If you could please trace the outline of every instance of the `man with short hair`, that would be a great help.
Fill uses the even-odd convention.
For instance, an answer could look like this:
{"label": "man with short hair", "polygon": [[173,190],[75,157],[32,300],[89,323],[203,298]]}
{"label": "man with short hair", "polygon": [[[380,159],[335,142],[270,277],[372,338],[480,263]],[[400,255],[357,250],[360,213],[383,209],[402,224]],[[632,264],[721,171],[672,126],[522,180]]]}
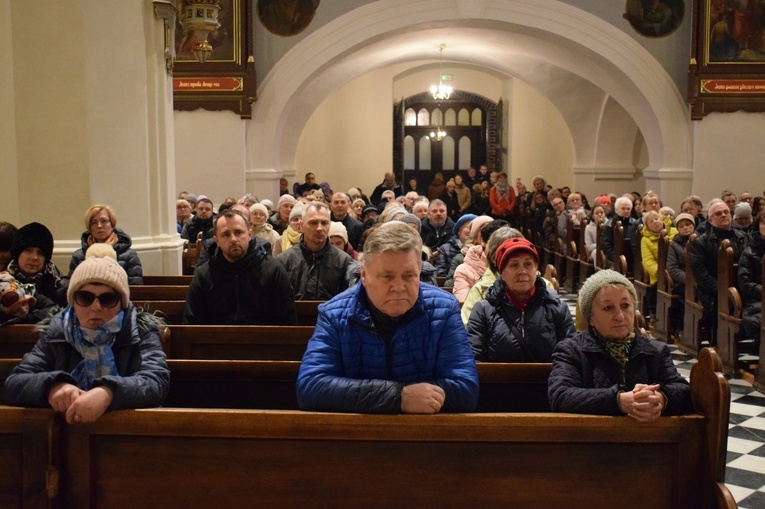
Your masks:
{"label": "man with short hair", "polygon": [[442,412],[472,412],[478,403],[478,379],[474,361],[460,317],[459,303],[451,294],[419,281],[421,242],[414,229],[398,221],[390,221],[373,231],[365,243],[361,269],[361,282],[319,307],[317,325],[301,363],[297,383],[298,404],[302,410],[391,414],[402,413],[431,414]]}
{"label": "man with short hair", "polygon": [[[206,198],[203,198],[198,201],[196,208],[196,214],[183,228],[181,234],[181,238],[188,240],[190,242],[196,242],[198,233],[202,232],[204,239],[212,238],[214,234],[214,224],[213,205],[212,201]],[[188,194],[187,199],[188,202]]]}
{"label": "man with short hair", "polygon": [[349,214],[350,201],[349,196],[342,192],[334,192],[330,206],[331,210],[331,221],[342,223],[347,231],[348,241],[354,249],[358,249],[363,231],[363,224]]}
{"label": "man with short hair", "polygon": [[730,191],[722,191],[721,198],[724,203],[728,206],[731,216],[734,214],[736,204],[738,203],[738,199],[734,193]]}
{"label": "man with short hair", "polygon": [[477,178],[478,182],[486,181],[491,183],[490,180],[490,174],[488,170],[488,167],[484,164],[479,167],[479,172]]}
{"label": "man with short hair", "polygon": [[749,192],[745,191],[739,194],[739,203],[744,202],[750,205],[750,208],[753,204],[753,194]]}
{"label": "man with short hair", "polygon": [[391,172],[387,172],[384,177],[384,181],[375,188],[370,198],[371,204],[379,205],[382,200],[384,191],[388,190],[393,191],[394,195],[393,199],[403,194],[403,186],[397,185],[395,175]]}
{"label": "man with short hair", "polygon": [[689,243],[691,267],[696,285],[696,297],[701,303],[703,307],[703,315],[700,328],[703,339],[710,339],[715,336],[717,323],[717,298],[718,294],[717,275],[717,264],[719,247],[723,240],[728,239],[733,249],[733,259],[738,260],[742,251],[746,246],[746,235],[739,230],[733,229],[732,224],[732,215],[726,203],[720,199],[714,199],[708,203],[708,221],[711,227],[706,233],[697,237],[693,242]]}
{"label": "man with short hair", "polygon": [[326,204],[319,202],[311,202],[303,207],[303,229],[299,244],[279,254],[276,258],[286,269],[294,291],[294,300],[328,300],[348,288],[348,267],[354,262],[348,254],[335,248],[329,242],[330,211]]}
{"label": "man with short hair", "polygon": [[454,221],[447,216],[447,210],[446,205],[441,199],[437,199],[430,202],[428,208],[427,217],[422,222],[421,228],[422,242],[429,248],[434,251],[440,246],[448,241],[453,234]]}
{"label": "man with short hair", "polygon": [[311,172],[305,173],[305,182],[297,186],[296,193],[299,196],[305,196],[315,190],[321,190],[321,186],[315,182],[315,175]]}
{"label": "man with short hair", "polygon": [[210,247],[211,253],[209,261],[196,268],[187,296],[183,324],[251,325],[296,325],[297,321],[292,289],[287,273],[281,265],[272,258],[267,249],[252,239],[248,223],[238,210],[228,209],[215,219],[214,232],[214,244]]}

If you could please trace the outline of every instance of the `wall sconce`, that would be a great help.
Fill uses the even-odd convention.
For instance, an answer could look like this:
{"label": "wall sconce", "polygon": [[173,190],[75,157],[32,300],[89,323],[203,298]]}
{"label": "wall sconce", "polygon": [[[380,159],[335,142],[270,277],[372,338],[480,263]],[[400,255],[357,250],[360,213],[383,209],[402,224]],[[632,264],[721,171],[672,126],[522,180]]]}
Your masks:
{"label": "wall sconce", "polygon": [[219,0],[187,0],[185,4],[183,18],[183,34],[193,32],[196,39],[196,42],[192,50],[200,63],[204,63],[211,54],[213,49],[207,39],[210,32],[217,30],[220,26],[218,19],[219,10],[220,10]]}

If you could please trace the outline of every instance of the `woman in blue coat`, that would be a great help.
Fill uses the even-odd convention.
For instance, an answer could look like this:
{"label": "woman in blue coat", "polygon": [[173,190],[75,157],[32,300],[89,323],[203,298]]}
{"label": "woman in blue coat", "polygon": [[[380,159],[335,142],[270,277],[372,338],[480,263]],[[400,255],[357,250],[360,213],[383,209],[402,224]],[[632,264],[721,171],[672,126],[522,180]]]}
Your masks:
{"label": "woman in blue coat", "polygon": [[[50,407],[64,414],[67,422],[94,422],[107,410],[160,406],[167,395],[169,387],[169,372],[159,338],[159,328],[163,323],[147,313],[138,312],[129,301],[128,276],[114,259],[114,253],[111,247],[101,245],[89,249],[88,258],[75,269],[68,288],[67,297],[70,305],[54,316],[31,352],[26,354],[6,380],[4,390],[6,403],[17,406]],[[105,257],[92,256],[93,251]]]}

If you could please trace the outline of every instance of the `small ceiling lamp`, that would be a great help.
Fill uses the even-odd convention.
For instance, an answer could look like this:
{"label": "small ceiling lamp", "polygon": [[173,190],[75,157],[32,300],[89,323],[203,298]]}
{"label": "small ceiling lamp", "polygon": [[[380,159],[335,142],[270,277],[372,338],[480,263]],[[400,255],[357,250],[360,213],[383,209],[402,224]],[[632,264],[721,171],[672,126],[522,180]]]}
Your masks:
{"label": "small ceiling lamp", "polygon": [[213,49],[207,39],[210,32],[217,30],[220,26],[218,19],[219,10],[220,10],[219,0],[186,0],[183,18],[183,34],[193,31],[196,38],[196,42],[192,50],[200,63],[204,63],[211,54]]}
{"label": "small ceiling lamp", "polygon": [[435,131],[430,133],[430,138],[434,141],[439,142],[443,140],[447,135],[446,131],[441,130],[440,126],[438,126]]}
{"label": "small ceiling lamp", "polygon": [[439,49],[439,84],[430,87],[430,91],[433,96],[434,100],[445,100],[449,99],[452,92],[452,87],[443,84],[443,76],[442,53],[446,45],[444,44],[440,44]]}

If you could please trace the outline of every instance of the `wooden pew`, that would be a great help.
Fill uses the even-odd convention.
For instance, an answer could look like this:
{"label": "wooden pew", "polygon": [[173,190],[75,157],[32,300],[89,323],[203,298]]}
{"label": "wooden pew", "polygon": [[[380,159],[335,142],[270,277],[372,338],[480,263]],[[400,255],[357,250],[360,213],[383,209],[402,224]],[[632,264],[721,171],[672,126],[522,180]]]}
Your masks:
{"label": "wooden pew", "polygon": [[[583,220],[578,231],[579,238],[578,245],[579,269],[579,273],[578,290],[590,274],[591,275],[595,270],[595,264],[590,257],[591,253],[587,248],[585,240],[585,231],[588,223],[587,220]],[[599,247],[599,245],[596,240],[597,247]]]}
{"label": "wooden pew", "polygon": [[146,284],[142,285],[130,285],[130,297],[133,302],[138,301],[152,301],[159,300],[163,301],[170,300],[176,300],[185,301],[189,289],[189,285],[155,285]]}
{"label": "wooden pew", "polygon": [[[761,392],[765,392],[765,362],[760,361],[758,365],[755,375],[753,384],[754,388]],[[759,356],[760,359],[765,359],[765,321],[761,320],[761,330]],[[761,306],[765,309],[765,284],[762,288]],[[763,282],[765,282],[765,256],[763,257],[762,270]]]}
{"label": "wooden pew", "polygon": [[143,275],[143,281],[145,285],[183,285],[188,286],[194,277],[190,275],[165,275],[151,276]]}
{"label": "wooden pew", "polygon": [[217,326],[171,325],[167,327],[168,344],[166,350],[168,358],[185,359],[202,359],[213,360],[217,359],[240,360],[301,360],[305,351],[307,343],[314,331],[314,326]]}
{"label": "wooden pew", "polygon": [[203,233],[199,231],[196,241],[192,242],[185,242],[182,254],[182,271],[183,275],[193,275],[198,260],[202,251],[204,242]]}
{"label": "wooden pew", "polygon": [[614,270],[632,279],[632,269],[629,262],[630,244],[629,238],[625,237],[625,232],[621,221],[617,221],[614,226],[613,231],[613,240],[614,244],[613,257],[612,261]]}
{"label": "wooden pew", "polygon": [[[581,221],[578,228],[575,225],[575,219],[568,214],[566,224],[566,238],[564,239],[565,245],[565,252],[566,276],[564,282],[564,291],[568,293],[576,293],[579,283],[580,258],[579,247],[580,237],[583,232]],[[586,224],[586,219],[583,223]]]}
{"label": "wooden pew", "polygon": [[0,328],[0,358],[19,358],[31,350],[39,338],[40,333],[36,329],[36,325],[32,324],[17,324]]}
{"label": "wooden pew", "polygon": [[634,261],[634,266],[632,272],[633,283],[638,297],[637,310],[645,317],[651,316],[656,311],[651,309],[647,302],[648,294],[651,289],[650,278],[644,269],[642,262],[642,251],[640,248],[642,240],[642,234],[644,225],[639,225],[635,233],[638,248],[633,255]]}
{"label": "wooden pew", "polygon": [[[149,312],[155,313],[164,318],[167,324],[176,325],[182,324],[183,316],[185,308],[185,300],[132,300],[135,306]],[[296,301],[296,309],[298,325],[307,326],[315,326],[318,315],[318,305],[324,301]]]}
{"label": "wooden pew", "polygon": [[662,231],[658,246],[658,279],[656,284],[657,294],[657,300],[655,317],[653,325],[653,337],[671,344],[673,341],[671,336],[672,332],[671,328],[670,309],[672,305],[679,297],[673,294],[674,283],[666,267],[668,253],[669,251],[669,239],[666,234],[667,233]]}
{"label": "wooden pew", "polygon": [[745,346],[740,343],[744,336],[742,326],[743,321],[741,315],[743,308],[743,302],[737,288],[737,260],[734,260],[734,254],[729,239],[724,239],[718,250],[718,272],[717,276],[718,288],[718,315],[717,342],[718,352],[722,360],[724,373],[731,375],[738,375],[739,364],[738,359],[740,349],[751,348],[751,340]]}
{"label": "wooden pew", "polygon": [[[724,482],[730,390],[720,371],[720,361],[712,351],[704,349],[691,374],[692,395],[698,414],[640,423],[631,418],[548,413],[498,413],[383,416],[265,410],[211,410],[167,408],[110,412],[91,425],[61,425],[64,456],[59,464],[60,489],[57,501],[60,507],[229,507],[256,500],[263,507],[357,507],[360,502],[370,507],[434,507],[464,507],[669,508],[733,509],[736,505]],[[26,429],[25,419],[46,420],[53,411],[1,408],[0,423],[7,423],[6,415],[21,420],[16,429]],[[58,450],[55,437],[37,442],[48,446],[37,452],[37,469],[28,473],[33,478],[47,468],[45,451]],[[25,500],[13,507],[34,507],[24,502],[41,491],[15,489]],[[564,473],[550,465],[565,465]],[[18,437],[10,441],[20,446]]]}
{"label": "wooden pew", "polygon": [[703,306],[696,298],[696,285],[695,280],[691,266],[691,243],[695,241],[696,235],[692,233],[686,246],[686,278],[684,320],[683,334],[679,337],[678,346],[680,350],[695,357],[704,345],[709,345],[706,341],[702,342],[700,331],[700,324],[703,314]]}
{"label": "wooden pew", "polygon": [[604,222],[598,225],[596,237],[597,251],[594,267],[595,270],[602,270],[608,268],[608,261],[605,253],[602,248],[602,236],[606,226]]}
{"label": "wooden pew", "polygon": [[58,421],[50,409],[33,409],[0,407],[0,464],[3,470],[0,479],[0,509],[47,509],[61,506],[55,503],[59,490],[59,464],[60,458],[52,445],[60,443]]}

